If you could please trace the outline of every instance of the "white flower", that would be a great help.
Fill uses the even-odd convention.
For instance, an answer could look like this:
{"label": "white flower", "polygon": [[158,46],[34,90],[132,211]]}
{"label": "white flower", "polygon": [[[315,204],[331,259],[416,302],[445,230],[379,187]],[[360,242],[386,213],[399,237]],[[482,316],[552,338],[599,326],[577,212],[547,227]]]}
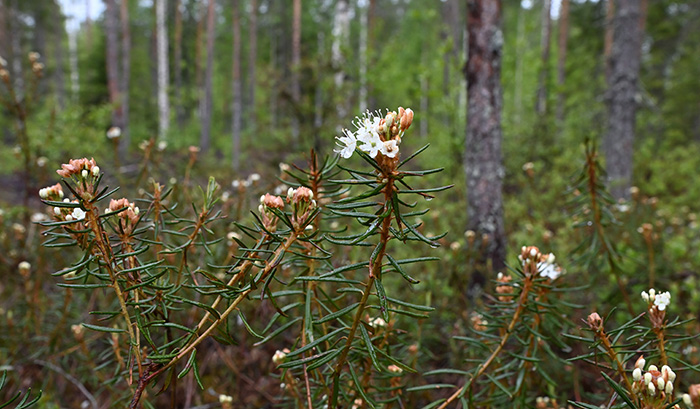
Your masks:
{"label": "white flower", "polygon": [[107,138],[112,139],[119,138],[121,135],[121,129],[118,127],[111,127],[107,132]]}
{"label": "white flower", "polygon": [[654,305],[656,305],[659,311],[664,311],[669,304],[670,304],[670,300],[671,296],[669,292],[664,292],[656,295],[654,299]]}
{"label": "white flower", "polygon": [[649,393],[651,396],[655,396],[656,392],[656,387],[655,387],[653,382],[650,382],[648,385],[648,389]]}
{"label": "white flower", "polygon": [[97,177],[99,175],[100,171],[100,170],[99,166],[94,166],[91,171],[93,176]]}
{"label": "white flower", "polygon": [[75,207],[77,208],[74,208],[70,216],[72,216],[72,219],[77,220],[83,220],[85,217],[85,211],[82,210],[82,209]]}
{"label": "white flower", "polygon": [[644,301],[648,303],[650,299],[649,295],[646,291],[642,291],[641,293],[641,297],[642,297]]}
{"label": "white flower", "polygon": [[396,140],[391,140],[383,142],[384,148],[382,151],[382,154],[390,158],[394,158],[399,151],[399,148]]}
{"label": "white flower", "polygon": [[387,322],[380,317],[377,317],[369,322],[369,326],[374,327],[385,327]]}
{"label": "white flower", "polygon": [[541,277],[549,278],[551,280],[555,280],[563,274],[563,270],[557,265],[552,263],[544,262],[540,262],[537,266]]}
{"label": "white flower", "polygon": [[370,132],[362,139],[359,138],[359,130],[358,132],[358,140],[362,142],[362,146],[361,144],[358,148],[367,153],[370,157],[375,158],[379,152],[385,153],[383,151],[385,148],[383,141],[380,138],[377,132]]}
{"label": "white flower", "polygon": [[223,404],[224,403],[230,403],[234,400],[233,399],[231,396],[223,394],[220,394],[219,397],[219,402]]}

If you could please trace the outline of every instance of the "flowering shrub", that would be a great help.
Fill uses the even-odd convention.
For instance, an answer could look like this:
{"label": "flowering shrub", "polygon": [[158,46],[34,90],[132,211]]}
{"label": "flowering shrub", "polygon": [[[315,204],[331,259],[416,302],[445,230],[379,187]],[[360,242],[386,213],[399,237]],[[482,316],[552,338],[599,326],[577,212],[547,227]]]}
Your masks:
{"label": "flowering shrub", "polygon": [[[319,165],[313,155],[308,171],[288,172],[292,179],[285,198],[268,193],[262,196],[254,226],[236,224],[243,234],[228,235],[240,249],[233,263],[219,263],[216,250],[219,240],[211,236],[213,226],[220,220],[217,204],[219,185],[211,178],[193,221],[176,215],[176,204],[168,201],[171,191],[156,182],[141,208],[127,198],[112,199],[104,209],[100,205],[115,192],[102,187],[103,174],[93,159],[74,159],[57,171],[73,198],[65,197],[60,184],[40,190],[40,196],[52,210],[53,221],[44,223],[49,228],[46,246],[78,246],[84,253],[78,262],[54,275],[64,277],[63,287],[93,291],[111,290],[112,297],[101,300],[93,314],[100,319],[82,324],[86,329],[110,334],[115,364],[132,391],[130,407],[136,407],[155,379],[173,380],[191,373],[201,385],[196,353],[209,336],[223,343],[236,342],[229,328],[229,316],[237,316],[253,337],[260,337],[259,346],[282,334],[296,334],[296,340],[272,358],[285,380],[285,395],[302,407],[338,406],[339,402],[355,402],[356,407],[401,400],[402,373],[415,371],[395,354],[403,349],[399,339],[398,316],[423,317],[432,308],[391,297],[382,284],[386,276],[397,275],[412,285],[419,282],[407,274],[406,265],[434,259],[429,257],[402,259],[390,255],[397,243],[415,240],[436,247],[438,237],[425,236],[412,218],[424,214],[405,198],[414,195],[431,198],[431,193],[448,188],[412,189],[407,181],[440,170],[406,171],[400,169],[420,151],[400,162],[399,143],[413,120],[413,112],[402,108],[383,117],[368,113],[355,121],[357,132],[343,131],[341,156],[348,159],[355,150],[370,168],[357,171],[337,165],[337,158]],[[244,303],[261,304],[268,299],[277,311],[262,331],[244,316]],[[364,262],[349,264],[333,257],[330,247],[366,249]],[[360,228],[339,228],[339,220],[354,220]],[[328,230],[324,218],[332,219],[335,227]],[[342,170],[350,175],[349,179],[336,178]],[[84,338],[79,327],[75,328],[76,337]],[[222,394],[222,406],[231,402]]]}

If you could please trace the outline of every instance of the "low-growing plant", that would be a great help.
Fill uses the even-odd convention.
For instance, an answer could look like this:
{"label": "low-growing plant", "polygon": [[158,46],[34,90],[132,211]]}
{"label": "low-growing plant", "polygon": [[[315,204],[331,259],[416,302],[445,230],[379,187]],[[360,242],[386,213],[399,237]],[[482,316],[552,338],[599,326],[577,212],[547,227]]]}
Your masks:
{"label": "low-growing plant", "polygon": [[[58,171],[64,182],[41,190],[42,201],[51,207],[54,220],[43,224],[48,228],[46,246],[60,250],[68,245],[81,248],[82,259],[57,273],[63,287],[110,295],[96,298],[89,314],[96,318],[82,324],[84,328],[106,334],[111,343],[112,369],[128,386],[129,407],[137,407],[153,382],[163,380],[162,391],[189,373],[202,385],[196,353],[210,337],[224,344],[237,342],[230,320],[235,315],[252,336],[260,338],[258,346],[282,334],[292,335],[293,343],[273,356],[285,382],[284,391],[290,403],[311,408],[348,402],[367,407],[402,401],[401,373],[415,370],[402,360],[410,350],[399,326],[399,317],[423,317],[432,308],[391,297],[382,283],[396,275],[411,284],[419,283],[406,272],[406,265],[434,259],[429,257],[399,258],[391,255],[401,242],[418,241],[435,248],[438,237],[426,237],[414,219],[429,210],[415,210],[409,196],[429,198],[450,186],[424,189],[413,188],[410,181],[441,170],[417,171],[402,168],[425,148],[400,161],[399,145],[413,118],[413,111],[399,108],[398,112],[367,113],[355,121],[356,131],[343,130],[339,152],[344,159],[356,153],[368,167],[359,171],[337,164],[338,158],[319,164],[313,153],[308,170],[289,171],[287,199],[269,194],[263,195],[252,227],[233,221],[241,233],[230,235],[239,251],[229,262],[231,245],[214,233],[214,226],[222,220],[217,208],[219,185],[211,178],[198,204],[193,206],[193,218],[179,216],[176,203],[169,201],[170,190],[154,181],[146,197],[135,202],[124,198],[104,203],[117,191],[102,186],[104,173],[93,159],[73,159]],[[263,329],[254,329],[261,324],[243,311],[254,312],[267,301],[277,310]],[[82,327],[74,327],[75,335],[82,338]],[[360,226],[340,225],[351,219]],[[337,178],[342,171],[349,175],[348,179]],[[365,261],[349,262],[351,256]]]}

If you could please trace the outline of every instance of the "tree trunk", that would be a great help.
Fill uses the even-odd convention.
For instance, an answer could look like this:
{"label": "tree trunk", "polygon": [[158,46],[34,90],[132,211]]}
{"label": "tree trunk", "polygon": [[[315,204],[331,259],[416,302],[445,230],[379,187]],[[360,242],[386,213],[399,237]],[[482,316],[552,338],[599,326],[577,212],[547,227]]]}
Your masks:
{"label": "tree trunk", "polygon": [[242,99],[241,74],[241,42],[240,36],[241,34],[240,23],[239,0],[232,0],[232,22],[233,32],[232,77],[232,92],[233,96],[232,113],[232,162],[233,168],[237,173],[240,169],[240,147],[241,133]]}
{"label": "tree trunk", "polygon": [[610,192],[615,199],[628,198],[632,180],[633,145],[635,132],[636,112],[637,105],[636,98],[641,59],[640,0],[617,0],[614,24],[614,32],[610,57],[610,75],[608,79],[607,101],[608,105],[608,128],[604,145],[606,157],[606,167],[610,183]]}
{"label": "tree trunk", "polygon": [[156,0],[157,49],[158,71],[158,107],[159,115],[158,138],[162,141],[166,139],[169,127],[170,113],[170,106],[168,90],[169,84],[168,47],[168,38],[166,26],[166,9],[165,0]]}
{"label": "tree trunk", "polygon": [[549,72],[549,62],[551,38],[551,0],[543,0],[543,4],[541,22],[541,64],[538,81],[536,112],[541,117],[545,115],[547,110],[547,95],[548,97],[547,87]]}
{"label": "tree trunk", "polygon": [[501,0],[469,0],[467,24],[469,42],[466,72],[467,86],[467,126],[465,152],[465,165],[468,199],[467,207],[468,215],[468,227],[481,236],[488,235],[484,257],[491,262],[494,269],[498,270],[504,266],[506,246],[503,217],[502,190],[502,181],[504,174],[501,149],[502,139],[501,123],[502,93],[500,82],[501,58],[503,39],[501,28]]}
{"label": "tree trunk", "polygon": [[348,99],[344,94],[344,80],[346,76],[344,50],[346,49],[349,36],[350,24],[350,6],[348,0],[338,0],[336,4],[335,9],[332,29],[333,41],[331,49],[331,59],[334,72],[334,82],[336,95],[344,95],[335,101],[337,117],[340,123],[343,123],[348,114]]}
{"label": "tree trunk", "polygon": [[249,87],[248,92],[248,113],[247,118],[249,122],[247,126],[254,134],[257,126],[257,114],[255,105],[256,89],[257,82],[256,79],[257,42],[257,30],[258,4],[257,0],[251,0],[251,11],[249,23],[249,35],[248,42],[249,46],[248,59],[248,78],[247,82]]}
{"label": "tree trunk", "polygon": [[174,79],[174,94],[176,117],[176,119],[179,129],[184,125],[184,118],[181,92],[182,94],[182,70],[181,66],[182,60],[182,21],[181,0],[175,0],[174,9],[175,13],[174,26]]}
{"label": "tree trunk", "polygon": [[211,134],[212,98],[212,90],[213,62],[215,26],[214,6],[215,0],[208,0],[207,13],[207,20],[206,29],[207,33],[206,44],[206,70],[204,76],[204,87],[200,101],[201,119],[202,122],[201,127],[200,146],[203,153],[208,152],[211,142]]}
{"label": "tree trunk", "polygon": [[566,98],[563,88],[565,83],[567,50],[569,23],[569,18],[570,0],[562,0],[560,10],[558,26],[559,30],[558,37],[558,56],[557,73],[558,95],[558,100],[556,112],[556,118],[557,122],[560,126],[563,124],[565,111],[564,109]]}
{"label": "tree trunk", "polygon": [[80,81],[78,65],[78,54],[77,41],[78,31],[73,31],[68,33],[69,49],[69,65],[70,69],[71,89],[71,99],[75,101],[78,99],[80,91]]}
{"label": "tree trunk", "polygon": [[[53,49],[56,62],[54,77],[55,90],[59,109],[62,109],[65,105],[66,94],[65,81],[64,56],[63,40],[65,32],[64,29],[63,20],[53,21]],[[60,7],[56,2],[55,7],[55,11],[60,14]]]}
{"label": "tree trunk", "polygon": [[120,94],[119,68],[118,64],[119,60],[118,25],[117,10],[115,0],[105,0],[105,4],[106,8],[105,13],[106,51],[106,62],[107,84],[110,104],[112,105],[112,126],[123,128],[122,108]]}
{"label": "tree trunk", "polygon": [[605,37],[604,40],[604,54],[605,74],[608,81],[611,72],[610,65],[610,61],[613,42],[614,21],[615,11],[615,0],[607,0],[606,3]]}
{"label": "tree trunk", "polygon": [[359,48],[359,94],[358,98],[359,102],[358,107],[360,112],[366,112],[368,105],[368,86],[367,82],[368,48],[368,4],[358,6],[360,25]]}
{"label": "tree trunk", "polygon": [[129,11],[129,0],[121,0],[120,11],[122,34],[121,74],[120,91],[121,100],[123,112],[123,122],[120,146],[120,153],[123,155],[127,154],[130,143],[129,122],[129,92],[130,82],[131,60],[131,37]]}
{"label": "tree trunk", "polygon": [[293,0],[293,17],[292,32],[291,85],[291,91],[294,108],[292,119],[292,134],[294,142],[298,142],[300,133],[300,120],[299,116],[301,96],[300,71],[301,71],[301,8],[302,7],[301,0]]}

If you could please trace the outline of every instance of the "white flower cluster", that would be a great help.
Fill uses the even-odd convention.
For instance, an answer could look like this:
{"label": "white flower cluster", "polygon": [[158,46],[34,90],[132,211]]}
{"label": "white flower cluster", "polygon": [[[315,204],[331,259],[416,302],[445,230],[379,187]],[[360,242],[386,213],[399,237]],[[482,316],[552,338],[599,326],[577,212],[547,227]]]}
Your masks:
{"label": "white flower cluster", "polygon": [[544,261],[539,262],[537,265],[540,276],[547,278],[553,281],[562,275],[564,271],[561,267],[554,263],[555,257],[553,253],[549,253]]}
{"label": "white flower cluster", "polygon": [[646,371],[643,370],[646,363],[644,358],[640,357],[635,364],[635,369],[633,370],[632,377],[634,382],[633,389],[637,392],[643,393],[653,397],[659,393],[663,393],[671,397],[674,389],[673,383],[676,378],[675,372],[667,365],[663,365],[660,371],[656,365],[650,365]]}
{"label": "white flower cluster", "polygon": [[371,327],[375,328],[384,327],[388,324],[386,322],[383,318],[379,317],[377,317],[369,321],[368,325]]}
{"label": "white flower cluster", "polygon": [[355,133],[347,129],[343,129],[343,136],[337,137],[339,149],[333,150],[346,159],[350,158],[354,152],[356,148],[368,154],[370,157],[375,158],[378,153],[390,158],[394,158],[399,151],[398,141],[393,139],[385,141],[380,137],[380,133],[383,133],[380,128],[382,120],[382,115],[380,111],[372,113],[368,110],[361,117],[356,117],[352,124],[356,127]]}
{"label": "white flower cluster", "polygon": [[668,305],[670,305],[671,294],[668,291],[657,294],[655,289],[652,288],[648,291],[642,291],[641,295],[644,301],[648,303],[653,303],[654,307],[655,305],[659,311],[664,311]]}

